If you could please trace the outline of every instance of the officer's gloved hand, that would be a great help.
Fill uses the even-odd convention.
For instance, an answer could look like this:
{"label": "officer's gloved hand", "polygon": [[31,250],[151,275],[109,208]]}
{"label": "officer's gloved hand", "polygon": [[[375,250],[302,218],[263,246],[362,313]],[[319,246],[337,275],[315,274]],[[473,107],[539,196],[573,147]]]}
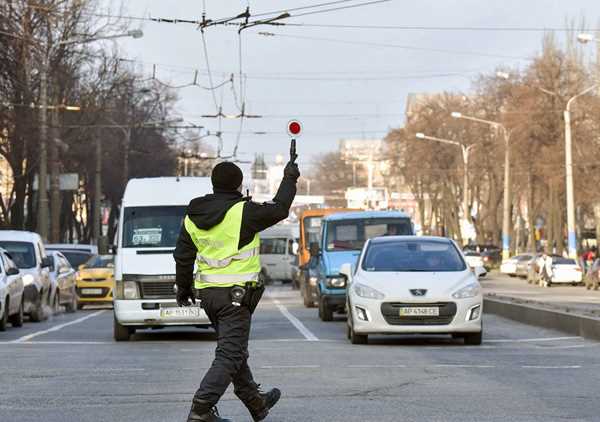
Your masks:
{"label": "officer's gloved hand", "polygon": [[[177,285],[176,301],[178,306],[182,307],[189,306],[192,304],[196,305],[196,301],[191,287],[186,288],[182,288]],[[189,302],[191,298],[191,303]]]}
{"label": "officer's gloved hand", "polygon": [[297,163],[293,162],[288,162],[284,170],[284,176],[296,180],[300,177],[300,172]]}

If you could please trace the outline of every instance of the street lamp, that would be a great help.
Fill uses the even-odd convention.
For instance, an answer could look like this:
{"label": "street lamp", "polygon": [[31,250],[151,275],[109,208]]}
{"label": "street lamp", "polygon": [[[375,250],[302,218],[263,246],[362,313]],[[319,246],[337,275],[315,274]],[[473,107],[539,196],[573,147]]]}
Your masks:
{"label": "street lamp", "polygon": [[[47,113],[48,105],[48,84],[49,62],[52,51],[52,47],[47,45],[45,51],[43,51],[40,72],[40,150],[39,158],[40,162],[39,167],[38,188],[38,214],[37,229],[39,233],[44,240],[48,240],[48,197],[46,189],[48,159],[47,155],[48,133]],[[61,46],[87,43],[100,40],[121,38],[125,37],[142,38],[143,32],[139,30],[131,30],[121,34],[106,35],[87,38],[66,40],[60,41],[56,46]],[[98,217],[94,221],[94,232],[95,240],[98,241],[100,217],[99,210],[95,213]],[[51,190],[58,190],[57,180],[53,180]],[[56,226],[59,220],[57,215],[53,215],[53,225]],[[58,195],[53,195],[55,202],[59,201]],[[56,160],[52,160],[52,166],[57,166]],[[55,203],[53,208],[58,210],[59,205]],[[57,173],[55,169],[53,167],[53,173]],[[95,182],[99,185],[99,179]],[[59,239],[51,239],[55,242]],[[52,236],[55,237],[56,233]]]}
{"label": "street lamp", "polygon": [[462,152],[464,170],[463,179],[463,216],[465,223],[464,227],[463,240],[464,242],[466,235],[466,229],[467,225],[470,221],[469,216],[470,216],[469,197],[469,180],[468,175],[469,157],[471,149],[477,145],[475,143],[468,146],[458,142],[426,135],[420,132],[415,134],[417,139],[429,140],[441,143],[448,144],[460,147]]}
{"label": "street lamp", "polygon": [[505,144],[504,183],[503,214],[502,241],[503,250],[502,255],[503,259],[508,259],[510,256],[510,237],[511,205],[510,179],[511,175],[510,170],[510,142],[511,132],[503,124],[496,122],[469,116],[466,116],[459,112],[452,112],[451,115],[454,118],[468,120],[488,125],[496,129],[502,129]]}

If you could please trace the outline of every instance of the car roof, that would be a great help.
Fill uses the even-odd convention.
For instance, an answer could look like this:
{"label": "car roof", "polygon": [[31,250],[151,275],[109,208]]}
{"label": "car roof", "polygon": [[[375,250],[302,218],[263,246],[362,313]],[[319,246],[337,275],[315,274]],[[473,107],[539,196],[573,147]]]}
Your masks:
{"label": "car roof", "polygon": [[38,233],[28,231],[12,230],[0,230],[0,240],[9,241],[15,241],[30,242],[32,243],[42,240]]}
{"label": "car roof", "polygon": [[187,206],[192,199],[212,192],[212,185],[210,177],[157,177],[155,178],[139,178],[129,180],[122,201],[124,207],[147,206]]}
{"label": "car roof", "polygon": [[89,244],[48,244],[44,247],[49,250],[56,251],[82,252],[89,252],[93,254],[97,253],[97,246]]}
{"label": "car roof", "polygon": [[414,241],[418,242],[431,241],[442,243],[451,243],[451,240],[447,238],[438,236],[424,236],[402,235],[396,236],[385,236],[375,237],[370,239],[370,243],[374,243],[378,244],[383,243],[391,243],[401,241]]}
{"label": "car roof", "polygon": [[344,208],[318,208],[316,209],[305,210],[300,214],[300,218],[320,216],[325,216],[330,215],[336,213],[357,212],[362,211],[358,209]]}
{"label": "car roof", "polygon": [[399,211],[355,211],[353,212],[347,212],[335,213],[325,217],[324,220],[327,221],[336,221],[347,220],[362,219],[385,218],[406,218],[410,219],[410,216],[406,213]]}

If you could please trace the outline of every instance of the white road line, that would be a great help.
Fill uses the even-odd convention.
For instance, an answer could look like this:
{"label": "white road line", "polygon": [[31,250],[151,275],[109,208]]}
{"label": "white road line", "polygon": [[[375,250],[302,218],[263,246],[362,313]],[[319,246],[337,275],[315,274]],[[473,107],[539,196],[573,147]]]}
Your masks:
{"label": "white road line", "polygon": [[298,319],[289,312],[287,308],[276,299],[274,298],[270,298],[279,310],[300,332],[308,341],[319,341],[319,339]]}
{"label": "white road line", "polygon": [[404,368],[408,367],[405,365],[349,365],[346,367],[351,368],[361,369],[365,368],[367,369],[370,368]]}
{"label": "white road line", "polygon": [[439,368],[494,368],[497,366],[493,365],[482,365],[462,364],[437,364],[433,366]]}
{"label": "white road line", "polygon": [[527,369],[579,369],[582,367],[578,365],[553,366],[548,366],[528,365],[524,365],[520,368]]}
{"label": "white road line", "polygon": [[32,338],[49,333],[58,331],[68,326],[77,324],[106,312],[106,310],[100,310],[90,314],[72,321],[62,324],[57,325],[48,329],[39,331],[19,338],[10,342],[11,343],[20,343],[29,342]]}
{"label": "white road line", "polygon": [[318,369],[321,367],[318,365],[270,365],[268,366],[262,366],[259,368],[264,369]]}
{"label": "white road line", "polygon": [[105,341],[25,341],[17,342],[17,339],[12,341],[0,342],[0,344],[20,344],[25,343],[28,345],[111,345],[115,342]]}
{"label": "white road line", "polygon": [[571,340],[584,339],[578,335],[574,337],[563,337],[541,338],[517,339],[492,339],[483,341],[486,343],[514,343],[535,342],[549,342],[556,341]]}

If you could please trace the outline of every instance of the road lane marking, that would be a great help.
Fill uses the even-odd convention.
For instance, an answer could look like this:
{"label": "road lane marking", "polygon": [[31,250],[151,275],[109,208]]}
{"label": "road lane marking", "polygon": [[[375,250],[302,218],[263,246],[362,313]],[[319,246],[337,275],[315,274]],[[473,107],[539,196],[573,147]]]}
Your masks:
{"label": "road lane marking", "polygon": [[259,367],[262,369],[319,369],[321,365],[268,365],[264,366]]}
{"label": "road lane marking", "polygon": [[558,341],[569,340],[584,339],[578,335],[574,337],[562,337],[540,338],[518,339],[495,339],[485,340],[484,343],[512,343],[533,342],[547,342]]}
{"label": "road lane marking", "polygon": [[372,365],[365,364],[361,365],[349,365],[346,367],[351,368],[359,369],[370,368],[405,368],[408,366],[404,365]]}
{"label": "road lane marking", "polygon": [[287,308],[276,299],[272,297],[270,297],[271,300],[279,310],[300,332],[308,341],[320,341],[301,321],[290,313]]}
{"label": "road lane marking", "polygon": [[493,365],[483,365],[463,364],[437,364],[433,366],[439,368],[494,368],[497,366]]}
{"label": "road lane marking", "polygon": [[524,365],[520,368],[527,369],[579,369],[582,367],[579,365],[573,365],[555,366],[551,366],[531,365]]}
{"label": "road lane marking", "polygon": [[48,329],[35,332],[31,334],[21,337],[9,342],[12,343],[22,343],[27,342],[33,338],[42,335],[58,331],[68,326],[74,325],[82,322],[86,320],[97,316],[107,311],[103,309],[69,322],[57,325]]}

